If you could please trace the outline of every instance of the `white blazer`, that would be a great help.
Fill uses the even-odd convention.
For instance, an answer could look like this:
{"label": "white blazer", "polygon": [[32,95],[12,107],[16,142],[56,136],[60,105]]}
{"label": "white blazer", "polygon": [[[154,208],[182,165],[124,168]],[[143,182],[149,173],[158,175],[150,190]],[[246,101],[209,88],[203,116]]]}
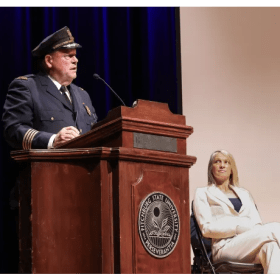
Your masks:
{"label": "white blazer", "polygon": [[212,248],[213,256],[222,247],[236,235],[236,229],[237,225],[253,227],[257,224],[262,224],[260,216],[257,210],[253,199],[249,192],[243,188],[233,186],[229,186],[238,196],[242,202],[242,206],[239,212],[234,211],[234,207],[226,195],[217,187],[214,184],[210,186],[196,189],[194,200],[194,214],[204,237],[208,238],[212,238]]}

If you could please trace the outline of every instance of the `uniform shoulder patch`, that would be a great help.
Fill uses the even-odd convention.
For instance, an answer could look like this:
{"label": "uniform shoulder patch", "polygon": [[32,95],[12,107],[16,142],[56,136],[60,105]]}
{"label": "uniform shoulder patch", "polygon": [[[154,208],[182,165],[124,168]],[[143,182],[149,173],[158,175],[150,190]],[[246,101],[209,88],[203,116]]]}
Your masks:
{"label": "uniform shoulder patch", "polygon": [[29,79],[25,76],[20,76],[15,79],[23,80],[27,80]]}
{"label": "uniform shoulder patch", "polygon": [[80,89],[84,91],[84,89],[80,87]]}

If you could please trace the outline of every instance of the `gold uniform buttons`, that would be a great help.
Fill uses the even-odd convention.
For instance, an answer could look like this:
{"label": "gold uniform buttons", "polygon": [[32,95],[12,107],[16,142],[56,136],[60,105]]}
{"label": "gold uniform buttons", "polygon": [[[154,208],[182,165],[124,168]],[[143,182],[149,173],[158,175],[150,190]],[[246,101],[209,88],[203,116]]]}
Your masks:
{"label": "gold uniform buttons", "polygon": [[51,117],[52,122],[54,119],[54,117]]}

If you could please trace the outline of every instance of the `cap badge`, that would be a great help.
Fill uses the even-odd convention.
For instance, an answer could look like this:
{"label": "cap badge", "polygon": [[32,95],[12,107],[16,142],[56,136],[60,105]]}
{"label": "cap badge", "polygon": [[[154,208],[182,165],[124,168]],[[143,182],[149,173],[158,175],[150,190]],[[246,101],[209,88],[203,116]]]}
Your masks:
{"label": "cap badge", "polygon": [[65,30],[67,31],[68,35],[70,38],[70,40],[74,40],[74,38],[71,33],[69,29]]}

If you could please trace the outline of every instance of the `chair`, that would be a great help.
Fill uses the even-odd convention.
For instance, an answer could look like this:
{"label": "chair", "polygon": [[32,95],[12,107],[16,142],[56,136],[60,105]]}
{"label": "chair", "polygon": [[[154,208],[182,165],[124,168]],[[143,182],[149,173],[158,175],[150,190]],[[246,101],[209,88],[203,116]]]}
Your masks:
{"label": "chair", "polygon": [[191,235],[191,244],[194,254],[193,263],[191,273],[194,274],[263,274],[263,268],[261,264],[243,263],[233,262],[229,261],[225,261],[214,263],[212,261],[211,244],[211,240],[203,237],[193,212],[193,201],[192,204],[192,211],[190,219]]}

